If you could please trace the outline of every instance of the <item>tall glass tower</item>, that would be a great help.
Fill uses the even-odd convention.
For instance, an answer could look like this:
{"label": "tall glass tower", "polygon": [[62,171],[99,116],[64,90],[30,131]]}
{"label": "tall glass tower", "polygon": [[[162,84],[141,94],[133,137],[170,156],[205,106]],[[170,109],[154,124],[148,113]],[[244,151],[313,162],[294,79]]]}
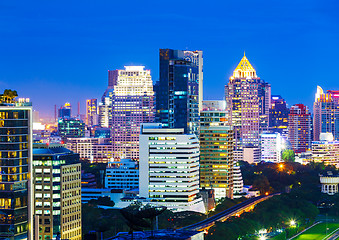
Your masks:
{"label": "tall glass tower", "polygon": [[199,135],[199,107],[202,103],[202,86],[203,72],[202,68],[203,64],[202,51],[186,51],[167,49],[160,49],[160,80],[155,84],[156,100],[156,121],[162,123],[164,127],[173,128],[184,128],[185,133]]}
{"label": "tall glass tower", "polygon": [[0,173],[0,239],[9,239],[13,240],[26,239],[32,239],[32,203],[31,184],[32,154],[32,112],[31,103],[23,101],[10,103],[0,103]]}

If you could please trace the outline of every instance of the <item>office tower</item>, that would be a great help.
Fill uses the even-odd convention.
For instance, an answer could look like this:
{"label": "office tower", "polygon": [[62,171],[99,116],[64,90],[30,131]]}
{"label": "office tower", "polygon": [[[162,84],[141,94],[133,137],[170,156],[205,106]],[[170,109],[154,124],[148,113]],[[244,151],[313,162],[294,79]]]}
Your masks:
{"label": "office tower", "polygon": [[288,108],[285,100],[279,95],[272,95],[271,98],[271,107],[269,110],[269,129],[273,132],[278,132],[283,136],[287,138],[288,134],[288,120],[289,108]]}
{"label": "office tower", "polygon": [[201,51],[194,52],[168,49],[160,49],[160,76],[159,81],[155,84],[156,100],[156,122],[162,122],[164,127],[173,128],[184,128],[185,133],[199,135],[199,102],[201,99],[199,88],[202,88],[202,64],[203,64]]}
{"label": "office tower", "polygon": [[261,161],[278,163],[282,161],[282,148],[283,140],[280,133],[262,133],[261,136]]}
{"label": "office tower", "polygon": [[61,118],[71,118],[71,104],[68,102],[66,102],[64,106],[61,106],[58,110],[58,117]]}
{"label": "office tower", "polygon": [[91,126],[98,125],[98,112],[97,99],[90,99],[86,100],[86,124],[87,126]]}
{"label": "office tower", "polygon": [[31,103],[20,100],[20,102],[5,103],[4,101],[1,102],[0,111],[0,132],[1,136],[0,149],[0,204],[0,238],[13,240],[18,239],[26,239],[33,240],[32,231],[33,215],[32,208],[33,206],[31,174],[32,168],[32,110]]}
{"label": "office tower", "polygon": [[39,239],[45,240],[50,239],[55,239],[59,232],[61,239],[80,240],[82,235],[81,228],[81,166],[78,155],[58,144],[34,144],[33,153],[34,184],[35,188],[34,196],[35,200],[35,214],[40,222],[35,224],[39,231],[34,231],[39,233]]}
{"label": "office tower", "polygon": [[126,190],[135,189],[139,187],[139,171],[138,166],[136,161],[133,161],[129,159],[122,159],[119,161],[109,162],[107,168],[106,167],[105,182],[105,188]]}
{"label": "office tower", "polygon": [[313,121],[313,139],[318,142],[320,133],[324,133],[328,132],[333,134],[335,140],[339,140],[339,91],[333,91],[329,90],[325,94],[320,86],[317,86],[317,92],[315,95],[315,101],[313,107],[313,112],[314,116]]}
{"label": "office tower", "polygon": [[321,133],[319,139],[320,137],[319,141],[313,141],[312,144],[312,157],[311,161],[319,163],[323,163],[326,165],[335,165],[338,169],[339,167],[339,141],[335,141],[332,133]]}
{"label": "office tower", "polygon": [[112,126],[112,105],[113,93],[113,89],[106,89],[102,97],[98,107],[99,113],[99,124],[101,127],[105,127],[107,128]]}
{"label": "office tower", "polygon": [[304,152],[311,148],[311,115],[309,111],[308,107],[302,104],[294,104],[290,109],[289,117],[288,122],[288,139],[290,142],[294,151],[298,153],[299,152]]}
{"label": "office tower", "polygon": [[144,70],[144,66],[125,66],[125,70],[117,70],[117,78],[113,89],[112,106],[112,137],[114,157],[116,159],[128,158],[134,160],[138,160],[139,156],[139,142],[140,124],[145,123],[154,122],[154,96],[153,87],[150,70]]}
{"label": "office tower", "polygon": [[67,138],[77,138],[84,137],[85,135],[85,124],[81,120],[74,118],[66,118],[64,119],[59,119],[58,122],[58,132],[59,136],[61,136],[64,142]]}
{"label": "office tower", "polygon": [[233,198],[233,167],[234,161],[233,150],[234,146],[233,135],[234,134],[232,126],[228,125],[224,101],[209,101],[208,102],[203,101],[203,108],[200,114],[200,188],[214,189],[215,199],[220,199],[226,197]]}
{"label": "office tower", "polygon": [[143,124],[141,128],[140,138],[139,181],[139,196],[149,199],[151,204],[163,205],[174,211],[190,211],[205,212],[204,208],[204,204],[201,197],[199,197],[199,141],[194,134],[184,134],[184,129],[177,129],[161,128],[161,124]]}
{"label": "office tower", "polygon": [[235,133],[236,149],[240,149],[244,146],[251,144],[255,146],[258,146],[260,142],[260,133],[268,128],[269,124],[269,112],[271,96],[271,88],[269,84],[257,77],[256,72],[248,60],[244,54],[244,56],[230,78],[229,82],[225,87],[225,91],[227,111],[229,112],[229,124],[233,126]]}

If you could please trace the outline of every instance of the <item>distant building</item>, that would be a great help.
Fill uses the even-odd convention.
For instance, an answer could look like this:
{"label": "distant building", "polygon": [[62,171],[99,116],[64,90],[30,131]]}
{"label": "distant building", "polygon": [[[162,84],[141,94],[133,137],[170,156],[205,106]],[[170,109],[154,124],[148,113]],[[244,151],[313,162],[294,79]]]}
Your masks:
{"label": "distant building", "polygon": [[273,132],[278,132],[284,137],[287,139],[288,135],[288,120],[289,108],[288,108],[285,100],[279,95],[272,95],[271,98],[271,107],[269,110],[269,129]]}
{"label": "distant building", "polygon": [[97,99],[90,99],[86,100],[86,125],[89,126],[97,125],[99,124],[98,119],[99,121],[98,110]]}
{"label": "distant building", "polygon": [[333,175],[333,173],[328,171],[326,175],[320,175],[320,182],[322,186],[322,188],[321,192],[329,195],[333,195],[337,193],[338,193],[339,177],[339,175]]}
{"label": "distant building", "polygon": [[240,167],[238,163],[235,163],[233,166],[233,198],[239,198],[243,197],[243,181]]}
{"label": "distant building", "polygon": [[88,188],[86,189],[90,188],[93,189],[97,188],[96,176],[92,173],[86,172],[86,174],[83,170],[81,173],[81,188]]}
{"label": "distant building", "polygon": [[58,110],[58,117],[61,118],[71,118],[71,105],[68,101],[66,104],[65,102],[65,105],[60,107]]}
{"label": "distant building", "polygon": [[81,228],[81,166],[78,155],[65,148],[60,145],[48,144],[35,144],[33,149],[34,183],[35,189],[34,193],[35,203],[35,215],[39,216],[39,239],[55,239],[59,231],[61,239],[80,240],[82,235]]}
{"label": "distant building", "polygon": [[113,82],[114,84],[112,100],[112,133],[113,153],[115,159],[129,158],[133,160],[139,160],[139,142],[140,124],[145,123],[154,122],[154,98],[153,85],[150,70],[145,70],[143,66],[125,66],[125,70],[116,70],[116,78]]}
{"label": "distant building", "polygon": [[120,161],[110,162],[108,163],[108,167],[106,168],[105,181],[105,188],[114,189],[119,189],[126,190],[135,189],[139,187],[139,171],[138,167],[137,162],[133,161],[129,159],[121,159]]}
{"label": "distant building", "polygon": [[112,105],[113,93],[113,89],[107,89],[104,93],[98,106],[99,116],[99,124],[101,127],[108,128],[112,126],[113,117],[112,114]]}
{"label": "distant building", "polygon": [[261,161],[278,163],[282,161],[282,148],[283,140],[280,134],[281,133],[262,133],[261,136]]}
{"label": "distant building", "polygon": [[318,141],[313,141],[312,144],[312,161],[315,162],[319,163],[323,163],[326,165],[333,165],[339,168],[339,141],[334,141],[334,139],[332,133],[321,133],[320,136],[320,140]]}
{"label": "distant building", "polygon": [[68,138],[67,141],[67,148],[79,154],[80,158],[80,160],[89,160],[93,162],[99,162],[106,163],[112,160],[113,158],[113,147],[111,143],[109,138],[92,138],[86,137],[88,138]]}
{"label": "distant building", "polygon": [[24,239],[33,240],[32,230],[34,202],[33,194],[32,171],[32,108],[31,103],[22,101],[10,103],[0,102],[0,150],[1,148],[0,157],[0,233],[1,239]]}
{"label": "distant building", "polygon": [[339,91],[328,90],[326,94],[320,86],[317,86],[317,91],[315,97],[315,101],[313,107],[313,115],[314,113],[313,122],[313,138],[315,142],[319,140],[320,133],[324,133],[328,132],[333,134],[335,140],[339,140]]}
{"label": "distant building", "polygon": [[159,49],[160,76],[154,87],[156,94],[156,122],[161,122],[165,128],[183,128],[185,133],[199,136],[199,111],[202,107],[203,59],[202,51],[187,51],[168,49]]}
{"label": "distant building", "polygon": [[94,139],[95,138],[111,138],[111,132],[110,128],[107,128],[99,127],[95,129]]}
{"label": "distant building", "polygon": [[184,134],[184,129],[175,129],[161,128],[161,124],[143,124],[141,128],[140,140],[139,181],[139,196],[149,199],[152,204],[163,205],[174,211],[190,211],[205,212],[204,205],[201,197],[199,197],[199,142],[196,136],[192,134]]}
{"label": "distant building", "polygon": [[297,152],[304,152],[309,149],[311,149],[311,115],[309,111],[308,107],[302,104],[296,104],[291,107],[290,110],[288,122],[288,139],[290,142],[294,151]]}
{"label": "distant building", "polygon": [[251,146],[246,146],[242,148],[244,149],[234,151],[234,157],[236,161],[245,161],[251,164],[260,162],[261,158],[261,150],[259,147]]}
{"label": "distant building", "polygon": [[64,141],[68,138],[80,138],[85,136],[85,125],[81,120],[74,118],[64,118],[58,120],[58,132],[59,136],[61,136]]}
{"label": "distant building", "polygon": [[260,143],[260,133],[265,130],[268,130],[269,122],[269,112],[271,97],[271,86],[256,75],[256,71],[252,66],[245,55],[244,56],[230,78],[229,82],[225,87],[225,95],[227,110],[229,114],[229,124],[233,126],[235,133],[235,150],[238,150],[245,146],[250,144],[258,147]]}
{"label": "distant building", "polygon": [[226,115],[226,111],[224,107],[224,101],[220,101],[220,103],[214,102],[214,104],[209,103],[209,107],[205,108],[206,104],[203,100],[203,109],[200,113],[200,188],[210,188],[214,189],[215,199],[220,199],[226,197],[233,198],[233,170],[234,158],[233,153],[234,143],[233,134],[234,134],[232,126],[229,126]]}

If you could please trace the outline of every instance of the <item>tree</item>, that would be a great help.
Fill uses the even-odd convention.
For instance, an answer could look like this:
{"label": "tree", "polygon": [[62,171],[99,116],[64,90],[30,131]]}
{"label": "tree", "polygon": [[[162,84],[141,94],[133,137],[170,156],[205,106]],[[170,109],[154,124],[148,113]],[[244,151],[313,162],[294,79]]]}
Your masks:
{"label": "tree", "polygon": [[282,155],[282,159],[286,162],[294,162],[295,160],[295,155],[294,151],[290,149],[287,149],[283,151]]}
{"label": "tree", "polygon": [[109,198],[111,197],[100,197],[97,199],[91,199],[88,203],[93,205],[97,205],[108,206],[112,207],[116,204]]}
{"label": "tree", "polygon": [[1,101],[6,103],[10,103],[14,102],[14,98],[18,96],[17,91],[9,89],[5,89],[3,94],[1,96]]}

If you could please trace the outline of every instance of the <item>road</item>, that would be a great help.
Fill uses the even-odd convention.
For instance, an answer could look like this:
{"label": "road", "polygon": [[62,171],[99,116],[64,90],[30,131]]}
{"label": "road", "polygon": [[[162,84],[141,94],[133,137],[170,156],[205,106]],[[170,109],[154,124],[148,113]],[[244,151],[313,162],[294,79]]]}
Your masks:
{"label": "road", "polygon": [[338,230],[328,238],[326,239],[329,240],[334,240],[339,239],[339,230]]}
{"label": "road", "polygon": [[273,194],[266,196],[261,196],[249,199],[228,209],[213,216],[202,221],[186,227],[182,228],[183,230],[187,230],[200,231],[209,229],[212,226],[217,222],[220,221],[224,221],[228,218],[234,216],[240,215],[244,212],[249,211],[253,209],[255,205],[272,197],[276,195],[279,195],[281,193],[276,193],[278,194]]}

